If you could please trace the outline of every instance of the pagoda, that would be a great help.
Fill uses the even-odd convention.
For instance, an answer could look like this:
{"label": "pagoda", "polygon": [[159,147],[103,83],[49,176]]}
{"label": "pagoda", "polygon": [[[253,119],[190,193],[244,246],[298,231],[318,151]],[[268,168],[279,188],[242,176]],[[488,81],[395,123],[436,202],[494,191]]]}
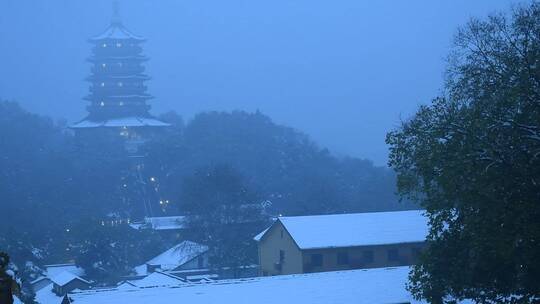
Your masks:
{"label": "pagoda", "polygon": [[158,129],[169,125],[152,116],[149,112],[150,108],[148,101],[154,97],[147,93],[146,81],[150,79],[145,73],[143,63],[149,59],[142,54],[142,45],[146,39],[134,34],[125,27],[120,20],[116,6],[110,26],[101,34],[88,40],[93,46],[91,55],[87,60],[92,64],[91,75],[86,79],[91,83],[89,93],[85,98],[89,103],[87,107],[88,115],[82,120],[70,126],[78,134],[94,134],[99,133],[114,134],[131,141],[137,140],[142,141]]}

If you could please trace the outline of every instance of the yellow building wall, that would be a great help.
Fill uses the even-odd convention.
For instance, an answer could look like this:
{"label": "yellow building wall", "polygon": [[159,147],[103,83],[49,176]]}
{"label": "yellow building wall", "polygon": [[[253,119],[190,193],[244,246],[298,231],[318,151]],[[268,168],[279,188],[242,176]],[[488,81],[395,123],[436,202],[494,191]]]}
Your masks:
{"label": "yellow building wall", "polygon": [[[412,265],[416,262],[418,253],[424,246],[423,242],[417,243],[407,243],[387,245],[351,247],[341,248],[320,249],[306,250],[302,251],[302,260],[304,272],[311,272],[332,271],[352,269],[377,268]],[[312,266],[312,254],[322,254],[322,266]],[[342,252],[347,254],[349,260],[347,264],[338,265],[338,253]],[[389,251],[393,249],[397,251],[397,259],[393,260],[389,259]],[[364,252],[371,252],[373,257],[372,261],[365,260]]]}
{"label": "yellow building wall", "polygon": [[[258,250],[259,248],[259,254],[260,276],[268,276],[286,274],[302,273],[302,254],[292,238],[279,221],[278,220],[266,233],[262,240],[259,241]],[[280,261],[280,250],[284,251],[284,259],[280,269],[276,266]]]}

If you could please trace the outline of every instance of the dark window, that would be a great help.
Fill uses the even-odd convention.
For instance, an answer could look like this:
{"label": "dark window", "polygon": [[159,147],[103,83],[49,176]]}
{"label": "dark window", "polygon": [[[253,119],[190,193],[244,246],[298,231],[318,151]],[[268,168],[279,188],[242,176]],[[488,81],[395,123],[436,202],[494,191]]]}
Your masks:
{"label": "dark window", "polygon": [[283,250],[279,250],[279,259],[280,263],[283,263],[285,259],[285,251]]}
{"label": "dark window", "polygon": [[349,263],[349,256],[347,252],[338,252],[337,255],[337,264],[340,265],[348,265]]}
{"label": "dark window", "polygon": [[322,254],[311,254],[311,266],[316,267],[321,267],[323,264],[323,258]]}
{"label": "dark window", "polygon": [[263,276],[268,276],[268,272],[267,271],[263,271]]}
{"label": "dark window", "polygon": [[388,261],[398,261],[399,259],[398,249],[389,249],[388,252]]}
{"label": "dark window", "polygon": [[362,256],[362,262],[365,263],[372,263],[374,260],[374,256],[373,251],[369,250],[365,251],[363,251]]}
{"label": "dark window", "polygon": [[283,238],[283,230],[281,230],[280,235],[281,238]]}
{"label": "dark window", "polygon": [[204,266],[204,258],[203,256],[199,256],[198,259],[198,268],[203,268]]}

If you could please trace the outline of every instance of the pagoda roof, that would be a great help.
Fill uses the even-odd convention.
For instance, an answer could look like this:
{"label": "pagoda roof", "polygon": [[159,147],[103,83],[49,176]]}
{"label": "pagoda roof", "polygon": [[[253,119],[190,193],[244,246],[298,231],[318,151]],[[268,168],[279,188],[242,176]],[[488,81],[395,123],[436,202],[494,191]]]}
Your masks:
{"label": "pagoda roof", "polygon": [[[97,98],[100,99],[127,99],[136,98],[151,99],[155,98],[151,95],[147,94],[138,94],[136,95],[107,95],[102,98]],[[95,100],[96,98],[92,97],[95,95],[90,95],[84,98],[86,100]]]}
{"label": "pagoda roof", "polygon": [[104,79],[132,79],[147,80],[151,79],[149,76],[140,74],[132,75],[115,75],[107,74],[95,75],[95,74],[86,78],[86,80],[93,81],[93,80]]}
{"label": "pagoda roof", "polygon": [[70,126],[70,128],[77,129],[89,128],[108,127],[165,127],[170,125],[157,119],[150,117],[140,117],[132,116],[130,117],[123,117],[97,121],[86,119],[83,120]]}
{"label": "pagoda roof", "polygon": [[119,22],[112,22],[110,26],[106,30],[100,34],[89,39],[90,42],[96,42],[94,43],[100,42],[104,40],[131,40],[138,41],[142,42],[146,40],[146,39],[140,36],[134,34]]}
{"label": "pagoda roof", "polygon": [[128,56],[92,56],[88,58],[87,57],[87,61],[92,62],[107,60],[126,60],[130,59],[134,60],[147,61],[149,57],[142,55],[130,55]]}

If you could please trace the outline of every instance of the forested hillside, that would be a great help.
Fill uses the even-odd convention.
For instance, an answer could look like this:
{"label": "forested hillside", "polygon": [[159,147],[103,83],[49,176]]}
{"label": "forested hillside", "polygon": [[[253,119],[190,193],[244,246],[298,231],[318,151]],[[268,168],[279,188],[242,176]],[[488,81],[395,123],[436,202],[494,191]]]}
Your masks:
{"label": "forested hillside", "polygon": [[[0,194],[1,199],[0,249],[8,251],[19,266],[30,260],[37,265],[74,259],[81,265],[95,265],[89,273],[95,277],[105,277],[113,271],[118,275],[128,272],[131,267],[169,245],[152,232],[137,232],[126,225],[110,227],[101,223],[106,219],[140,219],[145,215],[141,201],[142,190],[131,170],[132,163],[124,154],[120,143],[99,139],[81,142],[64,126],[54,123],[51,119],[29,113],[12,102],[0,102]],[[239,112],[227,113],[210,112],[199,114],[185,125],[177,114],[169,113],[160,117],[174,124],[171,128],[144,146],[145,162],[144,174],[155,181],[154,190],[146,193],[160,215],[186,213],[190,207],[186,205],[186,196],[202,185],[195,185],[193,176],[215,167],[227,167],[256,199],[252,204],[267,202],[269,214],[312,214],[404,209],[414,206],[399,202],[395,194],[395,176],[389,169],[376,167],[369,161],[353,158],[336,158],[327,150],[320,147],[299,131],[275,124],[264,114]],[[117,252],[130,248],[128,257]],[[161,199],[167,199],[167,205],[158,204]],[[29,274],[36,271],[28,269]]]}
{"label": "forested hillside", "polygon": [[[395,194],[395,177],[392,171],[386,168],[375,167],[370,161],[356,158],[337,158],[326,149],[321,148],[306,135],[291,128],[277,125],[268,117],[260,113],[234,112],[230,113],[210,112],[198,115],[184,127],[178,126],[175,134],[170,134],[148,145],[147,166],[150,174],[159,178],[161,189],[167,197],[177,198],[182,190],[179,181],[192,174],[196,169],[211,165],[228,165],[239,172],[251,188],[255,189],[264,199],[272,202],[272,208],[276,213],[290,215],[392,210],[410,208],[411,205],[399,203]],[[177,211],[181,212],[181,202],[177,202]]]}

